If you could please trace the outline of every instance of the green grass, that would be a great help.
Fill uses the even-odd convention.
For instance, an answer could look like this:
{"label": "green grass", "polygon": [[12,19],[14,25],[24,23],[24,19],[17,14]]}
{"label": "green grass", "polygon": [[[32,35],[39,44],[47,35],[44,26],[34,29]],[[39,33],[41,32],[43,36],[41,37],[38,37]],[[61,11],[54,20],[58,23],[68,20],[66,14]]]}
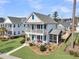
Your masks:
{"label": "green grass", "polygon": [[18,47],[21,46],[20,41],[24,38],[21,37],[19,38],[13,39],[6,41],[1,41],[0,39],[0,52],[4,53],[8,52],[13,49]]}
{"label": "green grass", "polygon": [[22,58],[23,59],[79,59],[79,57],[75,57],[68,54],[64,52],[64,46],[65,48],[64,44],[61,48],[59,48],[54,52],[47,56],[39,55],[35,54],[29,47],[24,47],[21,49],[11,54],[11,55]]}

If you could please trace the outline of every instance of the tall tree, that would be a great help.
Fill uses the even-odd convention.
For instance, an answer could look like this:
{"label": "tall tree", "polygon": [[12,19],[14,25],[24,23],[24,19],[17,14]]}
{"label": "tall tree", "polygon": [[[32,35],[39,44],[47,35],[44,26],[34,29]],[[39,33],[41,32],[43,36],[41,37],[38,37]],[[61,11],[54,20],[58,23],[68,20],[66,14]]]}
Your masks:
{"label": "tall tree", "polygon": [[56,22],[58,22],[58,12],[56,10],[53,14],[53,17]]}

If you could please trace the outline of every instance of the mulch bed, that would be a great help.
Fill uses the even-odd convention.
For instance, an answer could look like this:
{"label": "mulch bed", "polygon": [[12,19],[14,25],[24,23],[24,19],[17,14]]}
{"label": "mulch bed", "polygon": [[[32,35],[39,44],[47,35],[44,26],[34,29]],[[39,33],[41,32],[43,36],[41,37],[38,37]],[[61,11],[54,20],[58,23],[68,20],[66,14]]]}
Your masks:
{"label": "mulch bed", "polygon": [[[29,48],[31,48],[33,52],[34,52],[39,55],[48,55],[55,51],[57,48],[57,46],[52,47],[54,46],[52,45],[51,47],[49,46],[46,51],[42,52],[41,52],[39,47],[37,46],[29,46]],[[50,47],[50,48],[49,49],[49,47]]]}

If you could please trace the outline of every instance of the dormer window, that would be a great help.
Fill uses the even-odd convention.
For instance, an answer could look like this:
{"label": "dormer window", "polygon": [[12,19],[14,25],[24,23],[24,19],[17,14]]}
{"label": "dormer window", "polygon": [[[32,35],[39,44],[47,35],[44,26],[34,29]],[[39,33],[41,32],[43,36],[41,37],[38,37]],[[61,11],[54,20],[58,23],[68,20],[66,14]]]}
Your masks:
{"label": "dormer window", "polygon": [[34,15],[32,15],[32,19],[34,20]]}

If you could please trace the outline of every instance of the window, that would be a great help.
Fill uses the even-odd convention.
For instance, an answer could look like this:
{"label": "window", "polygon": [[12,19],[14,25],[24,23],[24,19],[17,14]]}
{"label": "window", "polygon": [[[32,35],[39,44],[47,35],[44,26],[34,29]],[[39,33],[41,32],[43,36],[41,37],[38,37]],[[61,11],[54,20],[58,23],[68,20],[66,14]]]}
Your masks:
{"label": "window", "polygon": [[29,27],[29,24],[26,26]]}
{"label": "window", "polygon": [[41,25],[41,29],[43,29],[43,25]]}
{"label": "window", "polygon": [[11,27],[12,27],[12,24],[8,25]]}
{"label": "window", "polygon": [[24,28],[26,25],[27,24],[24,24]]}
{"label": "window", "polygon": [[42,37],[41,35],[41,39],[42,41]]}
{"label": "window", "polygon": [[18,34],[20,34],[20,31],[18,31]]}
{"label": "window", "polygon": [[49,38],[52,39],[52,34],[51,35],[50,33]]}
{"label": "window", "polygon": [[44,24],[44,29],[46,29],[46,24]]}
{"label": "window", "polygon": [[34,35],[32,35],[32,40],[34,40]]}
{"label": "window", "polygon": [[16,35],[16,32],[14,30],[14,35]]}
{"label": "window", "polygon": [[4,28],[4,23],[3,26]]}
{"label": "window", "polygon": [[44,41],[46,41],[46,34],[44,37]]}
{"label": "window", "polygon": [[37,29],[40,29],[40,25],[37,25]]}
{"label": "window", "polygon": [[15,29],[15,25],[14,23],[14,27]]}
{"label": "window", "polygon": [[1,26],[2,28],[2,23]]}
{"label": "window", "polygon": [[32,19],[34,20],[34,15],[32,15]]}
{"label": "window", "polygon": [[34,25],[32,23],[32,31],[34,29]]}
{"label": "window", "polygon": [[8,35],[9,33],[11,36],[12,32],[13,31],[8,31]]}
{"label": "window", "polygon": [[20,27],[20,24],[18,24],[18,27]]}
{"label": "window", "polygon": [[37,39],[40,39],[40,35],[39,36],[38,34]]}

